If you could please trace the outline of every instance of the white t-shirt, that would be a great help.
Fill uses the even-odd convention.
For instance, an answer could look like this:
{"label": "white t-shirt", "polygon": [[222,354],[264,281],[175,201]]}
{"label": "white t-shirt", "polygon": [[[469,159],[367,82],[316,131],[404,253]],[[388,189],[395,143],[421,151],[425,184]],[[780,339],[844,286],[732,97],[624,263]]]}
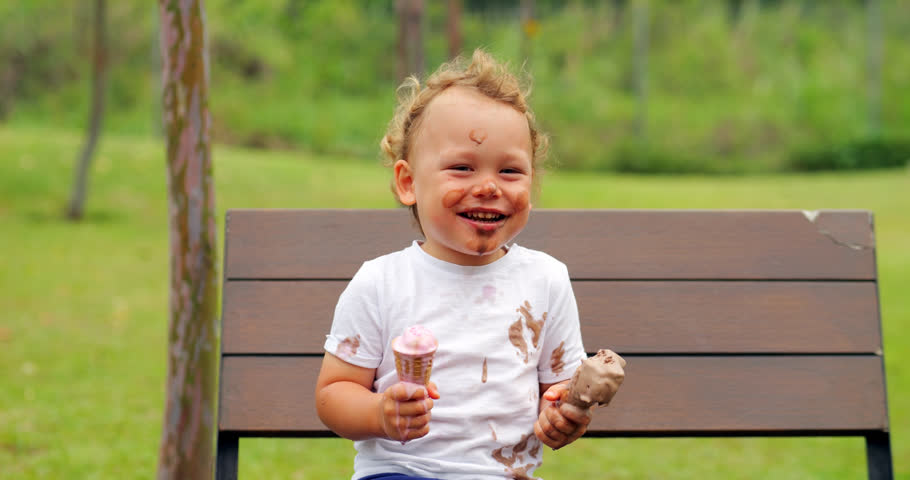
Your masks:
{"label": "white t-shirt", "polygon": [[581,338],[577,307],[565,265],[547,254],[513,245],[502,258],[488,265],[476,267],[456,265],[431,257],[415,241],[409,248],[365,262],[340,297],[324,349],[349,363],[377,371],[373,387],[379,393],[398,382],[391,341],[409,326],[419,324],[431,330],[440,343],[434,359],[431,378],[438,387],[441,398],[435,402],[428,436],[404,443],[383,439],[355,441],[354,479],[373,474],[391,472],[455,480],[473,479],[529,478],[542,461],[542,445],[532,432],[540,401],[539,384],[555,383],[569,378],[585,356]]}

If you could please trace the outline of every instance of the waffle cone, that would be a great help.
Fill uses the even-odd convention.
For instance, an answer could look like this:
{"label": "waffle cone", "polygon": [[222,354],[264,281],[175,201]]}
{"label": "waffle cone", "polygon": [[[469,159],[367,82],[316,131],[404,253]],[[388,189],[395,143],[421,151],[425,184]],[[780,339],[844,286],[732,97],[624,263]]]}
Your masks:
{"label": "waffle cone", "polygon": [[398,375],[400,381],[410,383],[421,385],[426,385],[429,380],[432,368],[434,352],[428,354],[416,355],[411,355],[394,351],[396,368]]}

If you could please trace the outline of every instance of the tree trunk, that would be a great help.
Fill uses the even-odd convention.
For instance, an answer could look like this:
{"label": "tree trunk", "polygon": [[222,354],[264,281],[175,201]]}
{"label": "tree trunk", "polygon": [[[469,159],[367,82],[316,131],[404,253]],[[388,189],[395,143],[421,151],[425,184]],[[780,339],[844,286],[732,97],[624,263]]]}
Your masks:
{"label": "tree trunk", "polygon": [[536,29],[535,16],[535,0],[520,0],[519,7],[521,31],[520,44],[520,57],[526,66],[529,66],[532,53],[531,42]]}
{"label": "tree trunk", "polygon": [[634,84],[638,106],[638,113],[635,126],[636,134],[641,138],[646,137],[648,117],[648,78],[649,30],[650,19],[648,0],[637,0],[634,5],[634,36],[635,80]]}
{"label": "tree trunk", "polygon": [[616,30],[617,29],[621,28],[625,17],[626,7],[628,3],[628,0],[612,0],[612,10],[613,14],[612,18],[613,26]]}
{"label": "tree trunk", "polygon": [[397,54],[396,70],[398,82],[402,82],[408,75],[407,35],[406,4],[407,0],[395,0],[395,7],[398,23],[397,40],[396,48]]}
{"label": "tree trunk", "polygon": [[742,17],[743,8],[744,4],[744,0],[727,0],[727,10],[728,22],[730,26],[734,27],[738,25]]}
{"label": "tree trunk", "polygon": [[882,8],[880,0],[866,0],[867,38],[866,52],[867,110],[867,129],[870,135],[877,136],[881,133],[882,78],[883,36]]}
{"label": "tree trunk", "polygon": [[91,104],[90,120],[85,144],[82,150],[75,169],[73,188],[66,212],[66,217],[71,220],[79,220],[83,217],[85,199],[87,192],[88,173],[100,132],[104,109],[104,96],[106,72],[106,42],[105,19],[106,9],[105,0],[95,0],[93,16],[94,29],[93,42],[93,48]]}
{"label": "tree trunk", "polygon": [[448,9],[447,22],[449,55],[449,59],[453,59],[461,53],[462,45],[461,28],[460,26],[461,20],[462,0],[448,0]]}
{"label": "tree trunk", "polygon": [[410,5],[408,16],[408,41],[411,63],[411,72],[420,79],[423,79],[424,75],[425,66],[422,30],[424,4],[423,0],[409,0]]}
{"label": "tree trunk", "polygon": [[410,75],[414,75],[422,79],[424,74],[424,57],[422,37],[423,0],[396,0],[395,5],[399,24],[397,49],[398,53],[398,75],[400,81]]}
{"label": "tree trunk", "polygon": [[208,104],[209,66],[203,0],[159,0],[162,62],[163,66],[163,122],[167,146],[170,241],[170,303],[166,397],[157,479],[210,479],[213,471],[217,359],[215,206],[211,149],[211,119]]}

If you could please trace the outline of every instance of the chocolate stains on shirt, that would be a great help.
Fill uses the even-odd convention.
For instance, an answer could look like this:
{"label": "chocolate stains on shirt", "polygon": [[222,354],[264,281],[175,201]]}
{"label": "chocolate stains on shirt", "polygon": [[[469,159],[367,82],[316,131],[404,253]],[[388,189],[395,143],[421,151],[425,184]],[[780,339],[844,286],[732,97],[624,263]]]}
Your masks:
{"label": "chocolate stains on shirt", "polygon": [[532,343],[535,348],[537,348],[542,329],[547,317],[547,312],[544,312],[540,320],[535,320],[531,313],[531,306],[529,302],[525,301],[523,306],[520,306],[518,310],[524,317],[528,328],[532,331]]}
{"label": "chocolate stains on shirt", "polygon": [[526,364],[528,361],[528,346],[524,338],[523,331],[524,331],[521,316],[520,318],[511,324],[508,331],[510,343],[517,348],[521,355],[523,355],[523,360]]}
{"label": "chocolate stains on shirt", "polygon": [[[492,457],[498,462],[504,465],[506,473],[510,475],[512,479],[523,480],[533,480],[527,473],[532,469],[539,465],[532,460],[540,450],[540,445],[533,433],[529,433],[522,437],[520,441],[511,447],[511,455],[507,456],[503,452],[510,447],[503,447],[493,450]],[[521,464],[525,462],[524,458],[525,450],[527,450],[527,454],[533,463]],[[533,445],[528,449],[530,441],[534,439]]]}
{"label": "chocolate stains on shirt", "polygon": [[540,451],[541,447],[541,443],[539,442],[534,442],[533,447],[529,450],[529,454],[532,458],[537,456]]}
{"label": "chocolate stains on shirt", "polygon": [[547,318],[547,312],[544,312],[539,320],[534,319],[530,303],[526,300],[516,311],[521,314],[517,320],[509,326],[509,335],[510,343],[517,348],[524,361],[527,364],[529,355],[529,346],[524,335],[525,326],[531,333],[531,345],[537,349],[543,328]]}
{"label": "chocolate stains on shirt", "polygon": [[551,371],[555,374],[559,374],[564,370],[565,364],[563,360],[563,357],[565,353],[564,345],[564,341],[559,344],[559,345],[552,353],[550,359],[550,365]]}
{"label": "chocolate stains on shirt", "polygon": [[355,356],[360,345],[360,336],[359,334],[354,337],[347,337],[340,343],[336,349],[335,354],[338,358],[345,359]]}
{"label": "chocolate stains on shirt", "polygon": [[495,286],[491,285],[484,285],[482,288],[482,292],[480,296],[475,299],[475,303],[489,303],[495,305],[497,296],[497,290]]}
{"label": "chocolate stains on shirt", "polygon": [[487,382],[488,374],[487,363],[487,359],[488,358],[484,357],[482,368],[482,375],[481,380],[482,384]]}

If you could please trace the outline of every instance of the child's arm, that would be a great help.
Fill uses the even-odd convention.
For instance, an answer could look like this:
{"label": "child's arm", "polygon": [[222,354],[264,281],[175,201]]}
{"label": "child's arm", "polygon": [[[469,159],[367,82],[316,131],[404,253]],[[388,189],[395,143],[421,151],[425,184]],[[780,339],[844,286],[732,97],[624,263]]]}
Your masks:
{"label": "child's arm", "polygon": [[427,388],[419,388],[412,392],[401,383],[394,385],[381,394],[371,391],[376,369],[364,368],[344,362],[334,355],[326,353],[316,385],[316,406],[318,415],[325,425],[342,437],[354,440],[380,437],[404,441],[421,437],[429,432],[430,411],[433,406],[433,399],[438,399],[439,395],[435,385],[430,383]]}
{"label": "child's arm", "polygon": [[583,409],[565,402],[557,402],[565,397],[568,392],[568,380],[553,384],[540,384],[540,390],[542,394],[539,417],[534,426],[535,435],[544,444],[555,450],[571,443],[578,439],[585,433],[593,415],[591,409]]}

